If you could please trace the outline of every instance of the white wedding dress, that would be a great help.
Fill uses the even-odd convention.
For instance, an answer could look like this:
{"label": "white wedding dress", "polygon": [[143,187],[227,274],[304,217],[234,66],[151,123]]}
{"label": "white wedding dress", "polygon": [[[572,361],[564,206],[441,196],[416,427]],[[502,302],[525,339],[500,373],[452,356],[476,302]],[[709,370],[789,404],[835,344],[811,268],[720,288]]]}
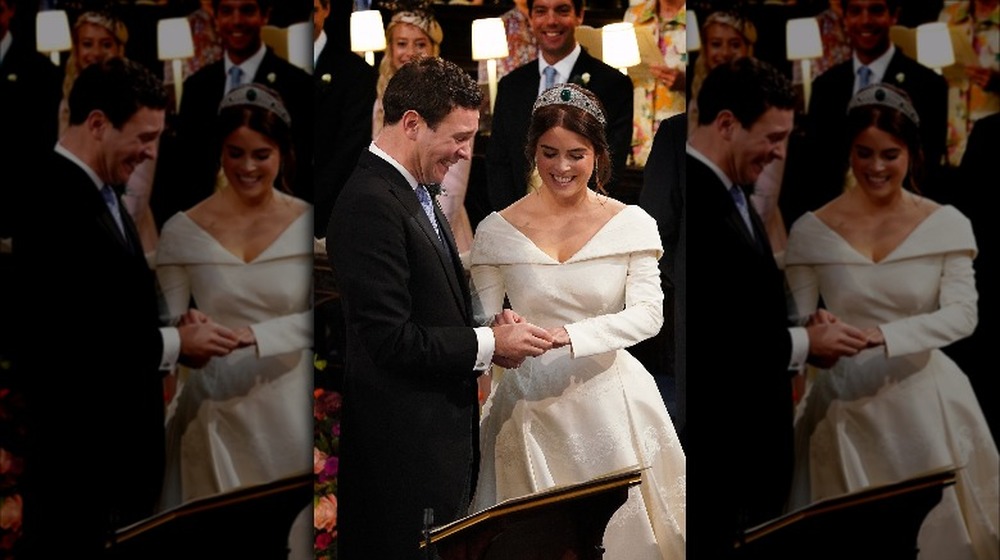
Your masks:
{"label": "white wedding dress", "polygon": [[283,231],[265,251],[248,263],[234,256],[184,213],[178,213],[164,225],[157,254],[157,273],[170,315],[176,317],[188,309],[192,295],[198,308],[220,324],[234,329],[250,325],[258,345],[237,350],[225,357],[211,359],[205,368],[190,372],[171,404],[167,428],[167,466],[161,508],[166,509],[191,500],[312,471],[312,339],[311,284],[313,259],[311,210],[305,212]]}
{"label": "white wedding dress", "polygon": [[977,249],[969,221],[952,206],[942,206],[920,223],[898,247],[877,263],[861,254],[811,212],[802,217],[792,226],[786,257],[786,273],[799,316],[804,317],[816,310],[818,297],[842,321],[860,328],[879,326],[887,345],[866,350],[851,358],[841,358],[833,369],[815,373],[796,413],[796,464],[791,504],[794,509],[814,501],[876,485],[896,482],[937,468],[959,466],[956,486],[946,488],[942,500],[925,519],[918,536],[919,560],[995,560],[1000,557],[998,534],[998,453],[967,377],[939,348],[971,334],[976,323],[976,292],[972,262]]}
{"label": "white wedding dress", "polygon": [[581,482],[634,465],[644,466],[641,484],[631,488],[627,502],[612,516],[604,536],[607,560],[676,559],[685,555],[685,457],[653,377],[624,348],[656,334],[662,324],[662,294],[657,259],[663,254],[654,219],[636,206],[627,206],[604,226],[574,255],[562,264],[546,254],[496,212],[486,217],[477,228],[471,256],[474,303],[477,319],[484,323],[500,310],[506,293],[514,310],[530,322],[544,328],[565,326],[573,344],[524,361],[520,369],[505,371],[486,403],[481,426],[482,464],[472,509],[477,511],[504,500],[535,493],[555,486]]}

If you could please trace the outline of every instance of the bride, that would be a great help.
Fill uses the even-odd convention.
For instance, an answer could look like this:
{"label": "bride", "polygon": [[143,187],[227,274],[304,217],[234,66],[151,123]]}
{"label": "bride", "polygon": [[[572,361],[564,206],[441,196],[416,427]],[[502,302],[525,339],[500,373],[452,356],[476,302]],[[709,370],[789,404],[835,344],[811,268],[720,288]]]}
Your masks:
{"label": "bride", "polygon": [[850,166],[857,185],[816,211],[805,214],[792,226],[786,257],[786,275],[800,316],[814,312],[820,299],[839,320],[867,329],[870,348],[852,357],[841,358],[833,368],[816,373],[796,411],[796,462],[791,505],[794,509],[818,500],[880,484],[897,482],[937,468],[959,467],[956,485],[946,488],[939,504],[927,516],[918,534],[919,559],[982,560],[998,558],[998,452],[967,377],[940,348],[968,335],[975,329],[977,313],[973,260],[977,251],[970,222],[952,206],[944,206],[913,193],[921,168],[919,118],[905,92],[881,83],[860,90],[850,102],[847,120],[851,141]]}
{"label": "bride", "polygon": [[600,193],[610,174],[610,157],[604,133],[605,116],[597,98],[587,90],[568,84],[546,90],[535,103],[526,151],[541,179],[541,186],[509,207],[484,219],[477,229],[471,255],[474,302],[479,320],[500,314],[507,295],[517,318],[547,328],[559,347],[504,372],[486,404],[481,425],[482,465],[472,509],[477,511],[504,500],[586,480],[635,465],[644,467],[641,484],[631,488],[627,502],[612,516],[603,540],[608,559],[683,558],[685,543],[685,457],[653,377],[624,348],[655,335],[662,325],[662,297],[657,262],[663,253],[654,220],[638,207],[625,205]]}
{"label": "bride", "polygon": [[174,318],[185,313],[192,298],[198,310],[239,334],[243,348],[208,363],[204,368],[189,374],[170,406],[173,412],[167,424],[167,472],[160,506],[164,509],[202,497],[309,472],[311,461],[312,319],[310,298],[312,258],[310,205],[276,188],[291,185],[292,156],[289,115],[276,92],[252,83],[232,90],[222,99],[218,121],[224,185],[198,205],[169,219],[163,227],[157,258],[157,273],[168,309]]}

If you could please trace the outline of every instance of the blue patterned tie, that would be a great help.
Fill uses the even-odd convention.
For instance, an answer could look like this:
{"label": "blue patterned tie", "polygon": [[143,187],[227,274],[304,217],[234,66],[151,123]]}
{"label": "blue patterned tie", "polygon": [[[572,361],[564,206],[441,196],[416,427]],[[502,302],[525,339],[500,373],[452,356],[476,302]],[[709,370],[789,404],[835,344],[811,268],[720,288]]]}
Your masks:
{"label": "blue patterned tie", "polygon": [[419,184],[416,189],[416,193],[422,207],[439,239],[442,240],[441,235],[434,211],[434,205],[428,190],[429,185]]}
{"label": "blue patterned tie", "polygon": [[544,79],[545,77],[544,85],[544,89],[549,89],[555,85],[555,78],[557,73],[556,69],[552,66],[547,66],[543,69]]}
{"label": "blue patterned tie", "polygon": [[739,185],[733,185],[730,189],[730,193],[734,201],[747,229],[752,239],[754,236],[753,229],[748,206],[744,191]]}
{"label": "blue patterned tie", "polygon": [[243,72],[241,68],[237,66],[234,66],[229,69],[228,73],[230,78],[227,88],[227,93],[233,89],[241,85],[242,81]]}
{"label": "blue patterned tie", "polygon": [[859,89],[863,88],[870,85],[873,75],[873,71],[869,67],[865,66],[860,66],[857,71],[859,78]]}
{"label": "blue patterned tie", "polygon": [[127,240],[122,219],[120,212],[117,196],[110,185],[104,185],[101,190],[101,193],[110,212],[117,225],[119,230],[123,237]]}

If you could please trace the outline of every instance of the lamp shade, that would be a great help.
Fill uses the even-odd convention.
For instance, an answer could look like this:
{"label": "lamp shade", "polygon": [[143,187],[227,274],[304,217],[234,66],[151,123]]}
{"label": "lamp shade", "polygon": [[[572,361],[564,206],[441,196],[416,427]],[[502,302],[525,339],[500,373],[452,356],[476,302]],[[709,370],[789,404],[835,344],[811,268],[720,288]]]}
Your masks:
{"label": "lamp shade", "polygon": [[292,64],[310,72],[312,71],[313,61],[313,24],[310,22],[299,22],[288,26],[287,30],[288,54],[288,59]]}
{"label": "lamp shade", "polygon": [[954,64],[955,60],[953,48],[947,24],[943,22],[933,22],[917,26],[917,58],[920,63],[931,68],[939,69]]}
{"label": "lamp shade", "polygon": [[602,29],[602,43],[603,59],[606,64],[619,69],[631,67],[639,64],[641,60],[639,54],[637,41],[632,23],[628,22],[619,22],[606,25]]}
{"label": "lamp shade", "polygon": [[48,10],[38,12],[36,20],[36,47],[39,52],[48,53],[71,50],[72,44],[70,29],[66,12],[62,10]]}
{"label": "lamp shade", "polygon": [[509,53],[506,32],[503,22],[500,18],[484,18],[472,20],[472,59],[479,60],[506,58]]}
{"label": "lamp shade", "polygon": [[194,48],[190,24],[186,18],[166,18],[158,21],[157,28],[158,59],[163,60],[168,60],[189,58],[194,56]]}
{"label": "lamp shade", "polygon": [[695,52],[701,50],[700,30],[697,17],[694,11],[690,10],[686,12],[686,46],[687,52]]}
{"label": "lamp shade", "polygon": [[369,52],[386,50],[386,38],[381,13],[377,10],[362,10],[352,12],[350,22],[351,51],[356,52]]}
{"label": "lamp shade", "polygon": [[814,17],[792,19],[788,20],[786,26],[786,51],[788,60],[801,60],[819,58],[823,55],[822,43],[818,23]]}

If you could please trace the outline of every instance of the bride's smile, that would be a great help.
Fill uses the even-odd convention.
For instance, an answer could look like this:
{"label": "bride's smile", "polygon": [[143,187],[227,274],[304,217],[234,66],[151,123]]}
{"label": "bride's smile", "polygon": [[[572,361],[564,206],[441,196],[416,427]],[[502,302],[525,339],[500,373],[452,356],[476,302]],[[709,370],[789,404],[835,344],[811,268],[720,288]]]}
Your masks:
{"label": "bride's smile", "polygon": [[585,190],[594,168],[594,153],[593,144],[581,135],[561,127],[556,126],[543,133],[539,138],[536,154],[536,164],[544,185],[554,194],[560,196],[573,195]]}

